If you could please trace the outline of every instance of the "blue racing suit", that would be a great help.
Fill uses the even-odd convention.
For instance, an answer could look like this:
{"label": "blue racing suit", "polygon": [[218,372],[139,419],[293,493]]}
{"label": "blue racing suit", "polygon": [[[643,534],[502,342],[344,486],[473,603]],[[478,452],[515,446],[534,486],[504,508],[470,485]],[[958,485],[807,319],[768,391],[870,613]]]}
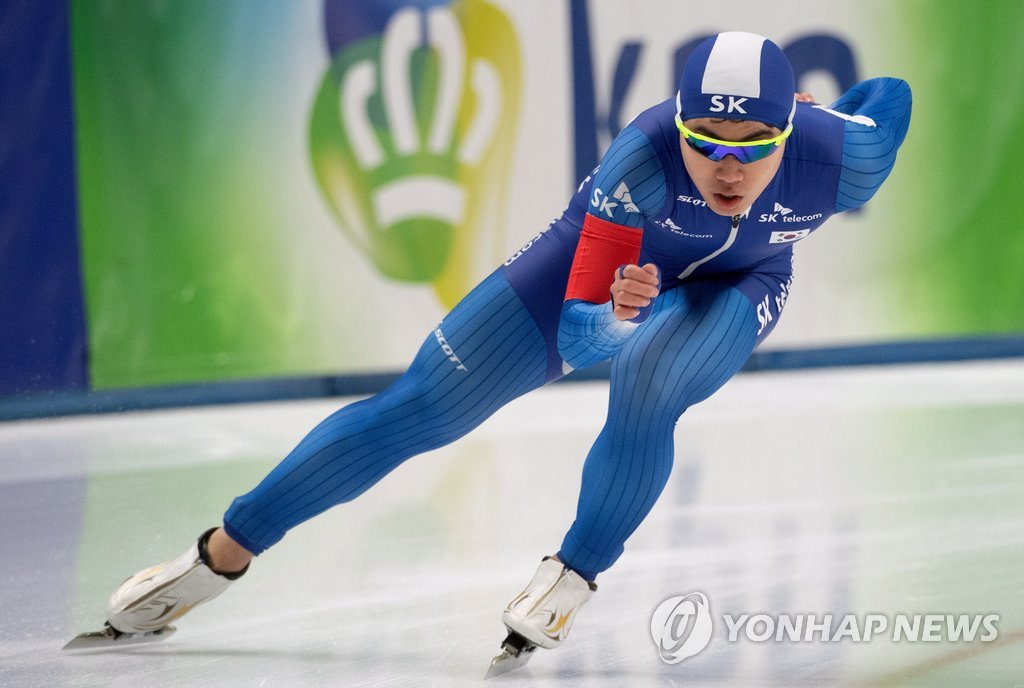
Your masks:
{"label": "blue racing suit", "polygon": [[[792,284],[793,246],[818,229],[831,215],[864,205],[887,177],[909,126],[912,96],[905,81],[882,77],[858,84],[829,107],[799,103],[777,174],[749,210],[729,219],[713,213],[689,178],[682,161],[672,99],[642,112],[616,137],[598,167],[580,185],[564,214],[470,292],[427,337],[407,372],[380,395],[345,406],[318,425],[254,490],[236,499],[224,517],[230,537],[257,555],[280,539],[288,529],[337,504],[356,498],[407,458],[460,438],[507,402],[574,369],[612,359],[608,419],[585,460],[576,518],[561,544],[560,559],[589,580],[611,566],[622,553],[625,541],[650,511],[668,480],[674,458],[673,435],[676,421],[687,408],[711,395],[739,370],[755,348],[776,326]],[[662,290],[640,323],[615,320],[611,304],[564,298],[574,260],[587,262],[577,251],[586,214],[641,232],[640,263],[654,262],[661,270]]]}

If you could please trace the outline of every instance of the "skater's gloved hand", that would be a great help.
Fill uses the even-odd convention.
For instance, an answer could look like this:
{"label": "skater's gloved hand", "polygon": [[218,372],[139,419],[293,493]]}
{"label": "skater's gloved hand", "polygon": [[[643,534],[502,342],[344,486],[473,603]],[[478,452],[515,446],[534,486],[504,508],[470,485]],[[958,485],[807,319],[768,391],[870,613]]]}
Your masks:
{"label": "skater's gloved hand", "polygon": [[613,305],[613,314],[619,320],[633,320],[639,323],[638,316],[649,314],[651,305],[660,292],[661,283],[659,270],[655,264],[649,263],[641,267],[635,264],[620,266],[615,273],[615,278],[611,286],[611,294]]}

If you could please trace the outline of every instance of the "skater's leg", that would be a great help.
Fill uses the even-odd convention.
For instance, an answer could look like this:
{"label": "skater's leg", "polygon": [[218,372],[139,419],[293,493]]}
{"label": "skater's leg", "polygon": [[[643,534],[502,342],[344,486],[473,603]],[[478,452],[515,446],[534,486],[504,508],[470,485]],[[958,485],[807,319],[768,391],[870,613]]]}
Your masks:
{"label": "skater's leg", "polygon": [[650,318],[612,361],[609,415],[585,462],[576,520],[564,539],[559,556],[569,566],[590,581],[613,564],[622,553],[624,543],[652,508],[668,479],[673,464],[673,432],[676,421],[686,408],[710,396],[740,369],[753,351],[759,325],[752,302],[736,289],[716,282],[695,282],[682,285],[660,296]]}
{"label": "skater's leg", "polygon": [[[369,399],[350,404],[320,423],[254,490],[235,500],[225,516],[225,530],[232,540],[256,555],[279,540],[290,528],[335,505],[357,497],[408,457],[445,445],[470,431],[504,404],[544,383],[548,356],[545,342],[536,324],[499,269],[476,288],[428,336],[408,371],[387,390]],[[221,563],[214,552],[215,566]]]}
{"label": "skater's leg", "polygon": [[166,637],[172,629],[166,625],[195,606],[218,595],[243,573],[251,557],[280,539],[288,529],[338,503],[355,498],[411,455],[444,445],[470,431],[502,405],[545,382],[550,359],[543,334],[500,270],[487,278],[446,317],[424,343],[406,374],[378,396],[346,406],[320,424],[251,492],[235,500],[225,517],[225,529],[210,529],[177,558],[137,573],[122,584],[108,600],[108,630],[72,642],[125,642],[125,638]]}
{"label": "skater's leg", "polygon": [[[279,540],[288,529],[335,504],[353,499],[410,456],[449,443],[472,429],[508,401],[561,375],[561,365],[554,335],[575,243],[550,231],[512,262],[516,269],[500,268],[469,293],[427,338],[408,371],[388,389],[373,398],[347,406],[323,421],[253,491],[235,500],[225,516],[225,527],[208,533],[180,557],[156,569],[176,587],[173,601],[147,584],[149,569],[136,575],[114,593],[109,618],[122,633],[138,633],[200,600],[211,599],[210,590],[218,594],[235,576],[222,575],[244,569],[252,557]],[[129,608],[146,610],[128,619],[121,611]],[[153,632],[167,637],[165,628]]]}
{"label": "skater's leg", "polygon": [[522,647],[556,647],[566,638],[577,613],[597,588],[592,580],[618,558],[625,542],[654,504],[666,483],[672,464],[672,435],[675,422],[684,409],[710,395],[740,368],[754,348],[758,325],[750,299],[726,284],[703,282],[677,287],[659,296],[651,315],[613,360],[609,416],[585,463],[576,521],[564,540],[558,556],[543,561],[533,580],[507,607],[502,618],[510,633],[491,669],[525,661]]}

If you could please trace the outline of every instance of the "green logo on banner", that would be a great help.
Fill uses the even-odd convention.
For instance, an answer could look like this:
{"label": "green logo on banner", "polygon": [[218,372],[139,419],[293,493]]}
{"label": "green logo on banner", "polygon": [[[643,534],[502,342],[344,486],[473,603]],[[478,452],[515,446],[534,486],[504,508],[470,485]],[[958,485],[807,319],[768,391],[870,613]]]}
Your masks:
{"label": "green logo on banner", "polygon": [[512,25],[504,14],[486,2],[470,0],[449,7],[405,8],[393,13],[382,34],[352,45],[338,54],[322,82],[313,107],[310,131],[312,161],[318,182],[341,228],[356,247],[382,274],[399,281],[431,283],[443,304],[451,307],[478,279],[482,260],[487,271],[503,251],[504,218],[520,95],[520,56]]}

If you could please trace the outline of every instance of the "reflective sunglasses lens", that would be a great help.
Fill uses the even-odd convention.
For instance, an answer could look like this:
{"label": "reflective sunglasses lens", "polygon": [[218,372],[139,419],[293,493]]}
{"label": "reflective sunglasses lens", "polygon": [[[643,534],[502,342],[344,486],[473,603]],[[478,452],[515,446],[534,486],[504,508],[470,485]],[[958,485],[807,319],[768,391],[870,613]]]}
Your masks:
{"label": "reflective sunglasses lens", "polygon": [[735,154],[741,163],[748,163],[757,161],[765,158],[772,154],[778,147],[774,144],[766,144],[759,146],[742,147],[732,148],[729,152],[738,151]]}
{"label": "reflective sunglasses lens", "polygon": [[774,143],[757,146],[728,146],[701,140],[691,136],[685,136],[685,141],[696,151],[715,162],[721,161],[728,155],[734,155],[741,163],[746,164],[760,160],[772,154],[777,147]]}
{"label": "reflective sunglasses lens", "polygon": [[684,139],[688,145],[702,155],[714,161],[720,160],[720,157],[716,157],[719,146],[716,144],[698,139],[692,136],[684,135]]}

